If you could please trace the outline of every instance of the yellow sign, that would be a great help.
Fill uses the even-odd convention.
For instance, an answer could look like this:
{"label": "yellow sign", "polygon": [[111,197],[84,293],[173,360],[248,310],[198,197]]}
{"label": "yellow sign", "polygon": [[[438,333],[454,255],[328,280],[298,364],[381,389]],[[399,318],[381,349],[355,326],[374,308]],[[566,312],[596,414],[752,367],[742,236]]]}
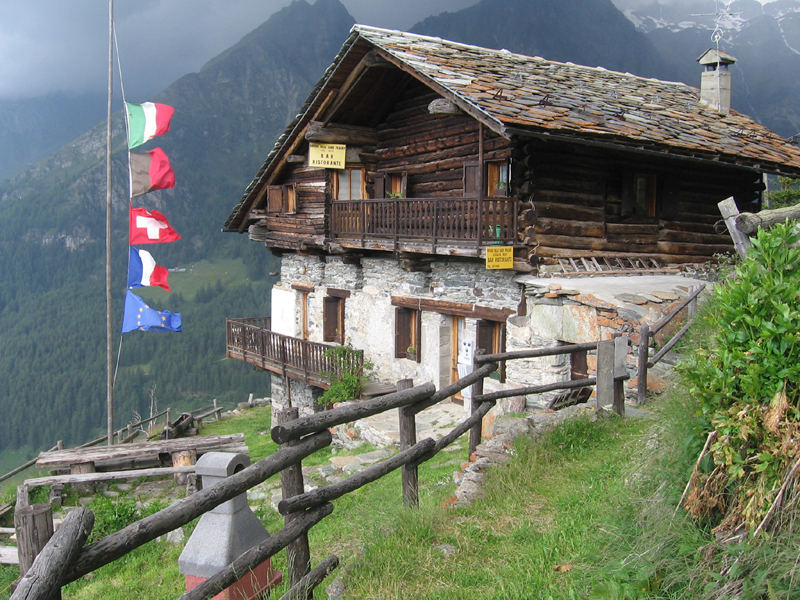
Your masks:
{"label": "yellow sign", "polygon": [[486,269],[513,269],[513,247],[509,246],[486,247]]}
{"label": "yellow sign", "polygon": [[309,143],[309,167],[319,167],[337,169],[344,169],[346,157],[346,145],[342,144],[327,144]]}

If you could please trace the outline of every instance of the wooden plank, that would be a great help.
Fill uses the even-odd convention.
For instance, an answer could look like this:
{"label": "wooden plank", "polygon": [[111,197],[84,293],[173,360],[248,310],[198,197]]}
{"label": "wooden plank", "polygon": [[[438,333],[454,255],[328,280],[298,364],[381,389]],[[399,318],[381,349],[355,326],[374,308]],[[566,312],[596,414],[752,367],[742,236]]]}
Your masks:
{"label": "wooden plank", "polygon": [[19,565],[19,561],[18,552],[17,548],[13,546],[0,546],[0,564],[9,565]]}
{"label": "wooden plank", "polygon": [[197,450],[198,454],[214,450],[221,446],[244,444],[244,433],[204,436],[169,440],[128,444],[124,446],[96,447],[77,450],[75,449],[41,453],[36,463],[38,467],[58,466],[117,459],[141,457],[139,456],[174,452],[193,449]]}
{"label": "wooden plank", "polygon": [[144,469],[111,472],[58,475],[47,476],[25,480],[24,485],[31,487],[56,484],[69,484],[128,479],[136,479],[142,477],[149,477],[187,473],[192,473],[196,470],[194,465],[189,465],[185,466]]}
{"label": "wooden plank", "polygon": [[747,250],[753,246],[749,238],[737,225],[737,217],[740,215],[733,196],[717,204],[724,219],[726,226],[734,244],[734,246],[740,258],[745,259]]}

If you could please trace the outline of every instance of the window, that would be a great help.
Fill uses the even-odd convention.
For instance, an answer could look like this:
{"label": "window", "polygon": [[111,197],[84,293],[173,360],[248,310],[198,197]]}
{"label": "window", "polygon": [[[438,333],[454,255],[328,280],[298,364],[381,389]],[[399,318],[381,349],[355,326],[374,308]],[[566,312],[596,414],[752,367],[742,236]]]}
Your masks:
{"label": "window", "polygon": [[657,178],[655,174],[649,173],[629,172],[624,175],[622,202],[622,216],[651,217],[657,217]]}
{"label": "window", "polygon": [[327,342],[335,342],[340,344],[344,344],[344,327],[345,299],[331,296],[327,296],[323,298],[323,340]]}
{"label": "window", "polygon": [[570,380],[577,380],[588,378],[588,369],[587,354],[586,350],[570,353]]}
{"label": "window", "polygon": [[[504,323],[496,321],[482,320],[477,321],[477,348],[482,349],[484,354],[493,354],[505,352],[505,330]],[[499,370],[489,376],[502,382],[505,382],[505,361],[501,361]]]}
{"label": "window", "polygon": [[508,196],[509,178],[509,165],[508,161],[493,161],[487,163],[487,197],[504,197]]}
{"label": "window", "polygon": [[335,171],[334,186],[334,197],[338,200],[356,200],[366,198],[364,171],[363,167],[347,167],[347,168]]}
{"label": "window", "polygon": [[296,188],[294,183],[280,185],[272,185],[267,187],[267,209],[268,213],[287,213],[291,214],[296,212]]}
{"label": "window", "polygon": [[397,307],[395,310],[395,358],[407,358],[421,363],[421,311],[408,308]]}
{"label": "window", "polygon": [[[510,162],[507,160],[499,161],[488,161],[484,163],[484,168],[485,180],[483,187],[487,197],[505,197],[509,195],[510,175]],[[465,162],[463,169],[463,183],[464,197],[478,197],[481,186],[479,179],[480,173],[480,164],[477,162]]]}

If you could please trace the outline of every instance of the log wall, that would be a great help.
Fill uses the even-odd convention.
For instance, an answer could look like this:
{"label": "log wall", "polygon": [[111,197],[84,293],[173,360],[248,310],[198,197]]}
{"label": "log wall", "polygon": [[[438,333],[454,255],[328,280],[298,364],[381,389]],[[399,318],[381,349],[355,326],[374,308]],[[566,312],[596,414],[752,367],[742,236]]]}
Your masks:
{"label": "log wall", "polygon": [[[578,255],[637,254],[652,256],[668,262],[698,262],[712,258],[714,254],[731,251],[734,246],[726,233],[716,233],[714,225],[721,219],[716,203],[733,195],[740,206],[749,206],[758,195],[760,181],[756,173],[701,163],[659,157],[655,159],[635,152],[628,153],[576,145],[535,140],[523,142],[515,149],[512,170],[512,193],[518,193],[522,201],[522,237],[527,245],[539,244],[535,253],[541,257]],[[625,177],[635,173],[655,174],[657,181],[657,208],[655,217],[623,216],[622,202]]]}

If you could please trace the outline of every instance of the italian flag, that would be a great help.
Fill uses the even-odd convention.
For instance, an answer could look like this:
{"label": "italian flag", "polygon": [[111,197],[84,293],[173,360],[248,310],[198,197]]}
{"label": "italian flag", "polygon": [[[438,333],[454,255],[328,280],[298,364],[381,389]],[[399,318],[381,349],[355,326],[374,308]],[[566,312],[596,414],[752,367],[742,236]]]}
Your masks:
{"label": "italian flag", "polygon": [[170,122],[175,109],[167,105],[147,102],[140,105],[136,104],[126,103],[129,127],[129,150],[140,146],[154,137],[166,133],[170,128]]}
{"label": "italian flag", "polygon": [[131,197],[133,197],[147,193],[153,190],[175,188],[175,175],[168,158],[161,148],[156,148],[148,153],[130,153],[131,186]]}

